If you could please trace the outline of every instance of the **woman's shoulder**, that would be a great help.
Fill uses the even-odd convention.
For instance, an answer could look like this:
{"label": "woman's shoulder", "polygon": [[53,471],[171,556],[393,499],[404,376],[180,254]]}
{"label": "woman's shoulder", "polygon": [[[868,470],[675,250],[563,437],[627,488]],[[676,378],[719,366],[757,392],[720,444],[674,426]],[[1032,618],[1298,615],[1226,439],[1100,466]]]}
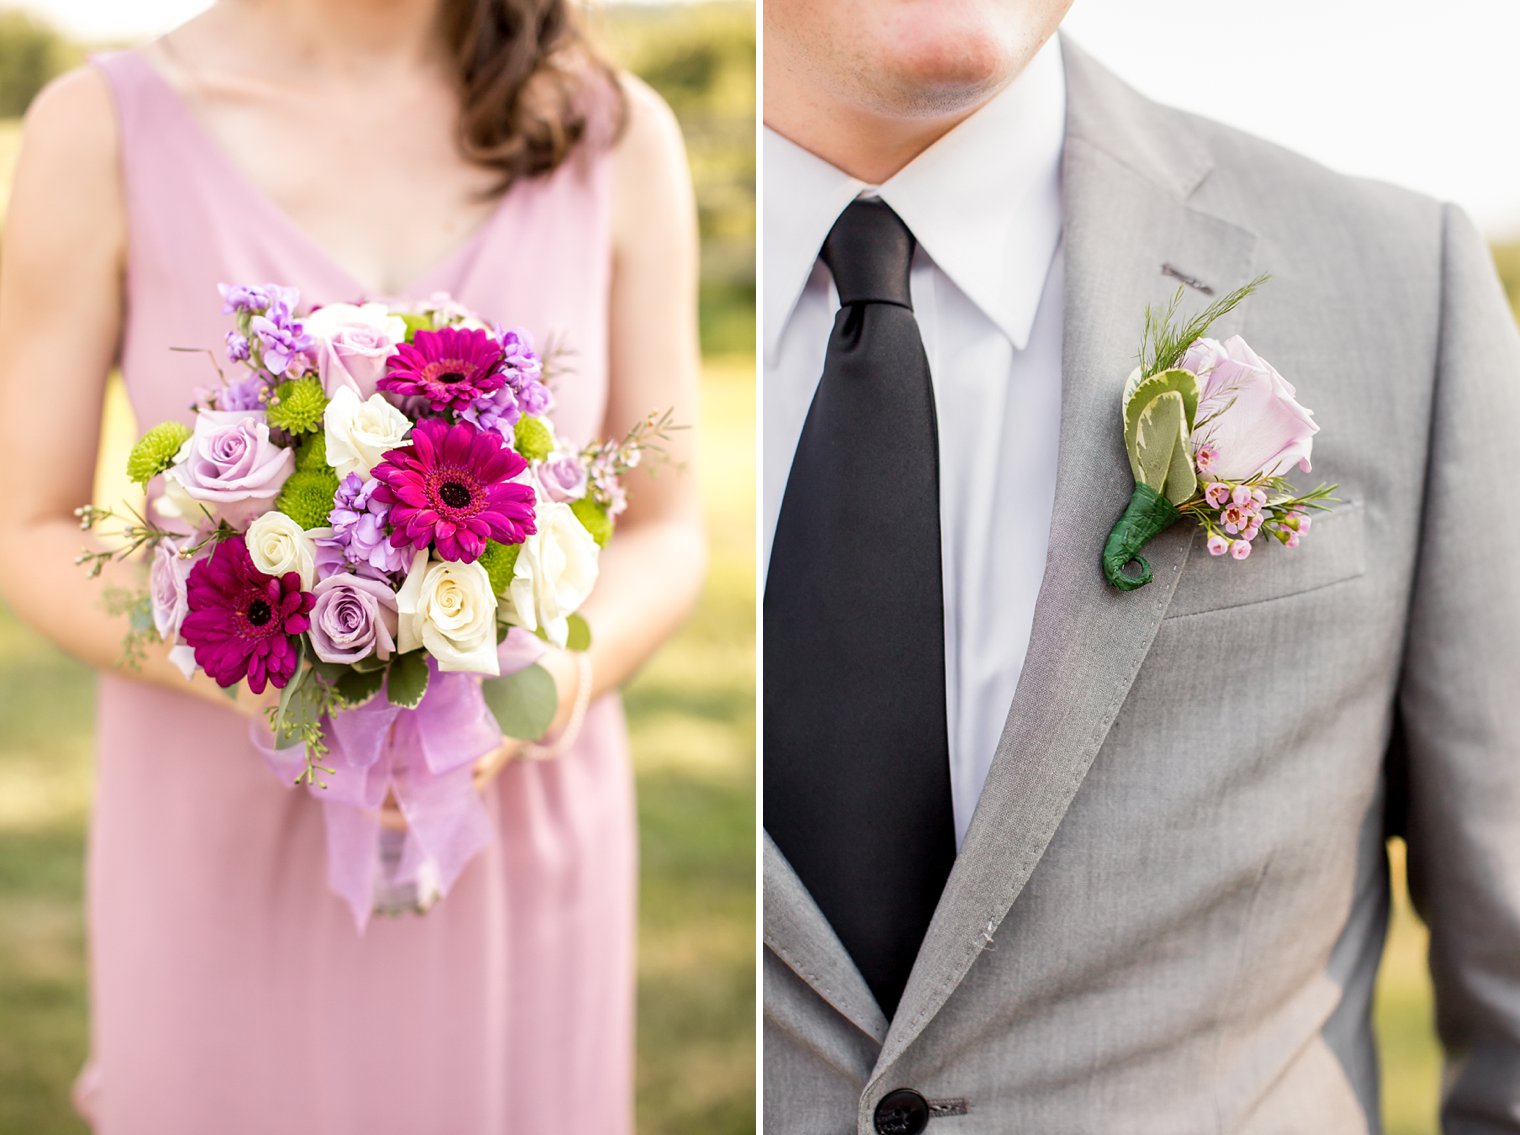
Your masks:
{"label": "woman's shoulder", "polygon": [[48,83],[32,100],[24,119],[12,197],[29,209],[84,205],[87,211],[109,215],[119,204],[119,129],[112,91],[102,70],[87,63],[65,73]]}
{"label": "woman's shoulder", "polygon": [[103,69],[95,64],[82,64],[51,80],[33,99],[24,117],[22,137],[23,150],[71,163],[81,162],[108,167],[114,160],[117,143],[117,125],[112,92]]}
{"label": "woman's shoulder", "polygon": [[645,81],[629,72],[618,71],[612,76],[622,100],[621,128],[616,135],[614,149],[622,162],[667,162],[678,159],[684,166],[685,156],[681,130],[675,114],[661,95]]}
{"label": "woman's shoulder", "polygon": [[625,72],[618,72],[614,78],[622,94],[624,108],[622,126],[612,146],[613,175],[619,212],[634,218],[648,210],[664,211],[672,200],[678,205],[690,194],[690,178],[681,128],[674,113],[664,99],[642,79]]}

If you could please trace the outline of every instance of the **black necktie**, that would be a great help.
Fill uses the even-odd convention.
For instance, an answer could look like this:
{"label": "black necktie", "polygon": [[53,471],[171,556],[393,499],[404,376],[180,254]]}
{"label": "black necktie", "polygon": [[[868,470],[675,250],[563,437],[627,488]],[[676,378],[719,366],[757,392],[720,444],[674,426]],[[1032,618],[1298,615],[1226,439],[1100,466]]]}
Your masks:
{"label": "black necktie", "polygon": [[791,467],[773,542],[764,597],[764,824],[852,956],[887,1016],[893,1015],[955,856],[948,755],[936,417],[930,373],[908,291],[914,237],[893,211],[880,201],[856,201],[838,218],[822,249],[841,299],[823,370]]}

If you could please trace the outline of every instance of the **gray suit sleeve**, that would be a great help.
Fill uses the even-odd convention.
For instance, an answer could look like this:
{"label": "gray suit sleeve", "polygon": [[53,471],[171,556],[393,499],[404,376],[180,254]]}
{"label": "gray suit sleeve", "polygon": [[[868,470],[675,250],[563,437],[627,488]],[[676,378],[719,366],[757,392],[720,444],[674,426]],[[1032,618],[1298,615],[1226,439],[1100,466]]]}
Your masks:
{"label": "gray suit sleeve", "polygon": [[1436,990],[1438,1028],[1448,1058],[1441,1120],[1446,1135],[1520,1135],[1520,583],[1520,347],[1520,339],[1484,243],[1466,215],[1448,205],[1445,216],[1442,321],[1420,546],[1399,700],[1404,786],[1393,806],[1404,813],[1413,900],[1431,931],[1430,966]]}

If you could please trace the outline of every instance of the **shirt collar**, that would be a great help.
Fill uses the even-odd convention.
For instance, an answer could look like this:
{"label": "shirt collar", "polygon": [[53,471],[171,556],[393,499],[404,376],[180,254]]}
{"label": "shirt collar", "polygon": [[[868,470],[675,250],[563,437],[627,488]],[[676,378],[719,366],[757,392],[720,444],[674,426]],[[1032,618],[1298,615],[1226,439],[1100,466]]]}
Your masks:
{"label": "shirt collar", "polygon": [[1061,228],[1060,164],[1065,132],[1065,79],[1058,38],[1053,36],[1013,82],[878,188],[856,179],[766,127],[763,142],[765,194],[763,329],[766,354],[773,355],[835,219],[857,195],[878,195],[899,214],[936,265],[1022,350],[1027,344]]}

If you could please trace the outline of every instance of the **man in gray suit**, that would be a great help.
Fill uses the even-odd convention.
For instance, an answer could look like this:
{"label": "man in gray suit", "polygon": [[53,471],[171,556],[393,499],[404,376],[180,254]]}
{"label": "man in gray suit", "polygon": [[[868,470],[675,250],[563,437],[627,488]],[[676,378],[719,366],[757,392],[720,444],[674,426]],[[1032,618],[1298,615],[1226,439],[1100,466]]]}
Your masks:
{"label": "man in gray suit", "polygon": [[[1397,189],[1343,177],[1228,128],[1150,103],[1054,33],[1069,0],[960,4],[766,2],[765,595],[764,1101],[767,1132],[1054,1135],[1375,1132],[1381,1129],[1370,1006],[1390,902],[1385,840],[1406,839],[1414,901],[1430,928],[1448,1135],[1520,1133],[1520,529],[1508,507],[1520,454],[1520,344],[1482,240],[1461,212]],[[1195,525],[1175,524],[1147,547],[1153,582],[1121,594],[1099,570],[1104,538],[1132,492],[1118,409],[1147,304],[1163,305],[1180,284],[1190,311],[1266,272],[1272,280],[1210,332],[1245,335],[1315,413],[1314,474],[1341,487],[1298,548],[1262,547],[1244,562],[1211,558]]]}

